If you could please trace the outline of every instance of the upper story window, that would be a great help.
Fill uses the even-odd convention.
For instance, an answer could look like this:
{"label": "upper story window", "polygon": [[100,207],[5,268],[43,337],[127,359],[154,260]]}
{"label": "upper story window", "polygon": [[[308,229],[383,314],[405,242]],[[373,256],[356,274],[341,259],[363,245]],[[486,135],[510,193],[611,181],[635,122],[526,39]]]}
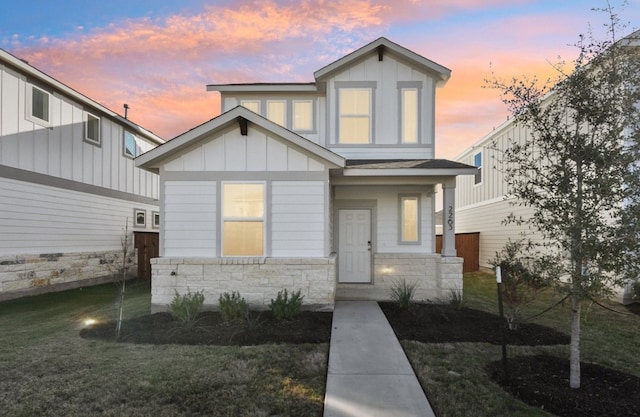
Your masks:
{"label": "upper story window", "polygon": [[51,126],[50,115],[50,94],[44,90],[32,85],[29,85],[29,90],[27,93],[27,119],[46,126]]}
{"label": "upper story window", "polygon": [[267,118],[272,121],[284,127],[286,126],[286,102],[281,100],[268,100],[267,103]]}
{"label": "upper story window", "polygon": [[474,155],[474,165],[478,170],[474,178],[474,184],[480,184],[482,181],[482,152],[479,152]]}
{"label": "upper story window", "polygon": [[342,144],[367,144],[372,142],[372,116],[373,112],[372,105],[372,88],[350,87],[338,88],[338,99],[339,113],[338,142]]}
{"label": "upper story window", "polygon": [[400,196],[400,237],[399,242],[402,244],[420,244],[419,234],[420,236],[419,217],[419,195],[411,195],[409,196]]}
{"label": "upper story window", "polygon": [[85,140],[88,142],[99,145],[101,140],[100,137],[100,118],[89,113],[86,113],[85,130]]}
{"label": "upper story window", "polygon": [[418,143],[418,88],[401,88],[401,139],[402,143],[413,144]]}
{"label": "upper story window", "polygon": [[311,100],[294,100],[292,105],[293,109],[293,124],[292,129],[295,131],[313,131],[313,104]]}
{"label": "upper story window", "polygon": [[137,137],[130,132],[125,130],[123,139],[123,143],[124,155],[129,157],[134,158],[138,156],[143,153],[138,141]]}
{"label": "upper story window", "polygon": [[222,256],[264,256],[264,239],[265,187],[263,183],[223,183],[222,220],[223,225],[222,242]]}
{"label": "upper story window", "polygon": [[261,104],[259,100],[241,100],[240,104],[244,107],[254,112],[255,113],[260,114],[260,104]]}

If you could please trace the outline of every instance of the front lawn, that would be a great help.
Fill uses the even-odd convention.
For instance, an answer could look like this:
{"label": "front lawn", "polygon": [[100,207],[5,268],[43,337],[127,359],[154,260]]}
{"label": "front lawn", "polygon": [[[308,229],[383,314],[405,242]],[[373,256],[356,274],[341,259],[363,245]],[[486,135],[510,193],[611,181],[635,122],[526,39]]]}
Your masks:
{"label": "front lawn", "polygon": [[[311,344],[272,344],[246,347],[228,346],[193,346],[170,344],[159,345],[124,343],[81,338],[79,334],[87,318],[107,322],[115,317],[116,287],[112,284],[97,286],[0,303],[0,414],[10,416],[191,416],[195,415],[218,416],[322,416],[329,343]],[[148,313],[150,305],[149,282],[128,285],[124,318],[140,317]]]}

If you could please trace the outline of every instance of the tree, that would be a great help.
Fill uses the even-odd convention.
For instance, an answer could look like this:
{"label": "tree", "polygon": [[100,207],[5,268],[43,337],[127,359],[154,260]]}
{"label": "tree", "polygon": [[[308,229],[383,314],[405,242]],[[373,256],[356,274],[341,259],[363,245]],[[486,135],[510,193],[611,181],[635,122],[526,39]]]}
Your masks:
{"label": "tree", "polygon": [[527,129],[529,133],[519,140],[510,140],[499,161],[511,195],[521,204],[532,208],[534,216],[524,221],[544,238],[546,252],[563,256],[562,273],[555,277],[556,288],[570,296],[572,313],[570,355],[570,387],[580,388],[580,343],[581,305],[586,300],[596,300],[611,294],[611,290],[625,279],[638,277],[640,231],[640,30],[620,40],[616,33],[620,24],[612,6],[608,3],[604,10],[609,16],[608,39],[598,42],[591,33],[581,37],[577,44],[578,56],[571,64],[571,71],[565,73],[563,64],[557,64],[558,78],[541,84],[536,80],[488,81],[489,86],[500,89],[516,123]]}

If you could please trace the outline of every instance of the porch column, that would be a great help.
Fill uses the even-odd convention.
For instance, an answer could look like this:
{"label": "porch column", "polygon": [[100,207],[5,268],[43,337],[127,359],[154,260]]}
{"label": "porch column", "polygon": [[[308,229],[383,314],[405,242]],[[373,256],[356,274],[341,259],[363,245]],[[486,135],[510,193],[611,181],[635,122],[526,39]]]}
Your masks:
{"label": "porch column", "polygon": [[442,184],[443,194],[443,225],[442,248],[441,255],[445,257],[455,257],[457,254],[455,244],[455,177],[451,180],[449,180]]}

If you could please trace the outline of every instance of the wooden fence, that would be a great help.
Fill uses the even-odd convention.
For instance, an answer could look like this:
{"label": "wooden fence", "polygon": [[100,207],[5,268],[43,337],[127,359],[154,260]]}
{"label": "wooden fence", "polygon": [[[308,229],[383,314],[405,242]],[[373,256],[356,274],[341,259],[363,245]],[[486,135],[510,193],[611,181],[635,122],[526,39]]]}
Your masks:
{"label": "wooden fence", "polygon": [[[457,252],[457,256],[464,258],[463,271],[465,273],[479,270],[479,232],[473,233],[459,233],[455,235],[455,244]],[[442,244],[442,235],[436,235],[436,252],[441,254]]]}

